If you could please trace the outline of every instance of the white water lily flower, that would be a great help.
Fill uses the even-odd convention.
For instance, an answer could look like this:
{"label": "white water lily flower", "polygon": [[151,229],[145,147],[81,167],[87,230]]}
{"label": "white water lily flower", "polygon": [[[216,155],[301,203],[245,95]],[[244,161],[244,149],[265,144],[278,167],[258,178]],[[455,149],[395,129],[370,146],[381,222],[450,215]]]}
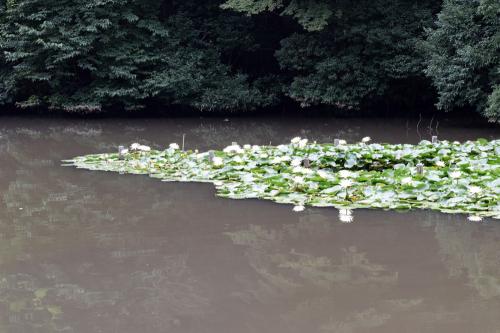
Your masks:
{"label": "white water lily flower", "polygon": [[313,170],[309,168],[305,168],[303,166],[301,171],[303,174],[310,175],[314,173],[314,170]]}
{"label": "white water lily flower", "polygon": [[253,147],[249,144],[246,144],[242,147],[246,150],[248,150],[252,148]]}
{"label": "white water lily flower", "polygon": [[272,164],[280,164],[282,161],[283,160],[279,157],[275,157],[269,162]]}
{"label": "white water lily flower", "polygon": [[440,161],[436,161],[436,166],[441,167],[445,167],[445,163],[444,162],[439,160]]}
{"label": "white water lily flower", "polygon": [[119,153],[120,155],[124,155],[129,153],[129,149],[125,148],[121,149],[120,149]]}
{"label": "white water lily flower", "polygon": [[479,216],[471,215],[467,217],[468,220],[472,222],[478,222],[482,221],[483,218]]}
{"label": "white water lily flower", "polygon": [[298,145],[300,148],[304,148],[307,145],[308,139],[303,139],[299,141]]}
{"label": "white water lily flower", "polygon": [[306,208],[302,205],[297,205],[293,207],[293,211],[296,212],[300,212],[304,210]]}
{"label": "white water lily flower", "polygon": [[348,178],[352,176],[352,172],[348,170],[340,170],[339,173],[338,173],[341,178]]}
{"label": "white water lily flower", "polygon": [[340,182],[340,186],[344,188],[347,188],[353,185],[353,184],[352,180],[348,179],[342,179]]}
{"label": "white water lily flower", "polygon": [[138,143],[132,143],[130,146],[130,150],[138,150],[138,149],[141,145]]}
{"label": "white water lily flower", "polygon": [[236,156],[231,160],[237,163],[239,163],[243,162],[243,160],[240,156]]}
{"label": "white water lily flower", "polygon": [[482,191],[482,189],[480,187],[476,186],[470,186],[468,189],[470,193],[475,195],[481,193]]}
{"label": "white water lily flower", "polygon": [[296,176],[293,178],[293,182],[297,184],[303,184],[304,182],[304,178],[300,176]]}
{"label": "white water lily flower", "polygon": [[458,171],[453,171],[449,173],[449,176],[452,178],[456,179],[460,178],[462,174],[461,171],[460,171],[456,170]]}
{"label": "white water lily flower", "polygon": [[139,148],[138,146],[137,150],[145,152],[147,152],[151,151],[151,148],[149,146],[143,145],[139,145]]}
{"label": "white water lily flower", "polygon": [[353,210],[347,209],[339,209],[339,218],[341,222],[345,223],[349,223],[353,222],[354,216],[353,218],[352,211]]}
{"label": "white water lily flower", "polygon": [[262,154],[260,154],[259,157],[263,159],[265,159],[269,157],[268,154],[264,153]]}
{"label": "white water lily flower", "polygon": [[244,151],[237,143],[236,145],[232,145],[228,146],[222,150],[224,151],[222,152],[229,153],[243,153]]}
{"label": "white water lily flower", "polygon": [[223,163],[223,159],[220,157],[219,157],[215,156],[217,157],[213,157],[212,162],[214,166],[221,166],[225,163]]}
{"label": "white water lily flower", "polygon": [[291,166],[296,167],[301,165],[302,164],[302,160],[300,159],[295,158],[291,161],[290,165],[291,163]]}
{"label": "white water lily flower", "polygon": [[346,140],[342,140],[342,139],[338,141],[339,145],[346,145],[347,143],[347,141]]}
{"label": "white water lily flower", "polygon": [[174,150],[178,150],[180,148],[178,144],[176,143],[172,143],[169,145],[169,149],[170,148]]}
{"label": "white water lily flower", "polygon": [[282,156],[281,159],[283,162],[286,161],[290,161],[291,160],[290,156],[286,155],[287,156]]}
{"label": "white water lily flower", "polygon": [[299,137],[293,137],[295,138],[291,139],[291,143],[296,144],[298,144],[301,140],[301,138]]}
{"label": "white water lily flower", "polygon": [[401,184],[404,185],[412,185],[413,183],[413,179],[410,177],[405,177],[401,179]]}
{"label": "white water lily flower", "polygon": [[366,143],[370,142],[371,140],[371,139],[368,135],[367,137],[363,137],[361,141],[361,142]]}
{"label": "white water lily flower", "polygon": [[297,166],[292,169],[292,173],[307,174],[311,174],[315,172],[311,169],[302,167],[303,166]]}

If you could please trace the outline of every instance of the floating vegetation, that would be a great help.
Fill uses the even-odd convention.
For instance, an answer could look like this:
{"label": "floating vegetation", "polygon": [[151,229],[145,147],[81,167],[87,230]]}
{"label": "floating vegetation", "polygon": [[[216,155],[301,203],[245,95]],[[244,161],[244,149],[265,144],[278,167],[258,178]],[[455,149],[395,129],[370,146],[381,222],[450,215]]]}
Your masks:
{"label": "floating vegetation", "polygon": [[467,213],[472,221],[487,217],[500,218],[500,140],[489,141],[482,139],[462,143],[445,141],[421,141],[418,145],[369,143],[370,137],[365,137],[360,143],[348,144],[343,140],[337,140],[332,144],[320,144],[296,137],[288,144],[275,146],[239,145],[234,143],[221,151],[183,151],[176,142],[164,151],[153,150],[149,147],[135,143],[128,148],[120,147],[118,152],[81,156],[64,162],[79,168],[137,174],[144,174],[166,181],[213,182],[219,196],[236,199],[253,198],[265,199],[294,205],[294,211],[300,212],[307,206],[325,207],[330,206],[340,208],[344,221],[352,221],[351,208],[375,208],[405,210],[416,208],[432,209],[447,213]]}

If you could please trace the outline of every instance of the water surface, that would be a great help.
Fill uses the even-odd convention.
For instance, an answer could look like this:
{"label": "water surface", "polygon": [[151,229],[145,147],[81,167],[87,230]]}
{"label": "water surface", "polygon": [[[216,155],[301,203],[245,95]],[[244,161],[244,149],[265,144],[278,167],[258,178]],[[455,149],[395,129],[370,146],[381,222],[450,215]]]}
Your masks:
{"label": "water surface", "polygon": [[374,119],[363,120],[349,119],[201,119],[65,120],[4,117],[0,121],[0,317],[0,332],[121,332],[237,333],[472,332],[500,332],[500,222],[486,218],[481,222],[468,222],[465,216],[426,211],[400,213],[375,210],[355,210],[353,223],[340,223],[337,210],[332,208],[309,208],[301,213],[294,213],[291,206],[256,200],[233,200],[217,198],[211,184],[168,183],[142,176],[80,170],[60,166],[60,160],[88,153],[114,151],[118,145],[138,141],[159,149],[186,137],[185,148],[205,150],[221,148],[232,142],[258,144],[282,144],[297,135],[324,143],[338,137],[351,141],[370,135],[375,142],[414,143],[438,133],[440,138],[454,140],[500,137],[499,129],[443,122],[417,121]]}

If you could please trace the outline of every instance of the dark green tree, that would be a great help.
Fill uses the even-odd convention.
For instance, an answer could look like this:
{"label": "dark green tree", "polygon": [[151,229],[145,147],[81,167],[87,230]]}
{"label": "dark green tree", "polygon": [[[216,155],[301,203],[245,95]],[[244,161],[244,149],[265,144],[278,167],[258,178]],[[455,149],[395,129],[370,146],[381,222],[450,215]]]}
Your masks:
{"label": "dark green tree", "polygon": [[433,81],[439,95],[438,108],[449,111],[454,108],[470,106],[482,113],[492,121],[499,121],[500,117],[500,2],[496,0],[444,0],[442,9],[438,16],[435,29],[429,31],[424,47],[427,53],[427,65],[425,72]]}
{"label": "dark green tree", "polygon": [[432,25],[434,1],[419,1],[362,0],[354,2],[345,0],[335,2],[335,17],[327,27],[317,32],[299,32],[283,40],[281,49],[276,54],[283,69],[292,75],[291,83],[285,90],[286,94],[305,105],[318,104],[332,105],[345,109],[354,109],[380,98],[386,97],[391,86],[407,85],[407,91],[414,90],[415,82],[421,81],[424,61],[422,54],[417,51],[416,46],[424,32],[424,27]]}
{"label": "dark green tree", "polygon": [[[178,104],[203,109],[229,109],[250,108],[268,103],[269,99],[249,83],[245,75],[232,71],[231,67],[221,61],[221,54],[232,48],[236,49],[246,42],[245,34],[238,32],[244,19],[220,10],[217,3],[206,3],[193,12],[194,2],[170,2],[170,12],[164,10],[159,0],[92,0],[83,2],[71,0],[18,0],[9,2],[0,27],[1,48],[10,67],[4,85],[20,107],[39,106],[64,110],[90,112],[113,106],[118,106],[130,109],[142,108],[149,103],[160,103],[164,105]],[[219,21],[219,26],[207,26],[207,18]],[[237,21],[224,26],[232,19]]]}

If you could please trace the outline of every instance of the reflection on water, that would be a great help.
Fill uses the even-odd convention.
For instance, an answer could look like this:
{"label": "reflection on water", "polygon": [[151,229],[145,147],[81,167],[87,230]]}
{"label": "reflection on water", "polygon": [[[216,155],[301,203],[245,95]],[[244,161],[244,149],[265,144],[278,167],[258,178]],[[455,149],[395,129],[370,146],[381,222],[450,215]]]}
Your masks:
{"label": "reflection on water", "polygon": [[354,215],[352,210],[350,209],[339,209],[339,220],[344,223],[352,223],[354,220]]}
{"label": "reflection on water", "polygon": [[[209,184],[163,183],[145,177],[61,168],[59,160],[81,154],[114,150],[118,145],[138,141],[158,147],[180,140],[185,133],[187,148],[219,148],[230,142],[266,144],[283,142],[296,135],[306,136],[313,140],[331,141],[338,136],[353,141],[369,134],[375,141],[416,142],[419,134],[403,121],[309,120],[273,120],[247,119],[225,122],[215,119],[106,121],[98,120],[86,122],[5,118],[0,125],[0,332],[324,332],[498,332],[500,324],[500,225],[495,221],[469,222],[463,215],[448,215],[425,211],[403,213],[366,210],[307,209],[301,213],[293,213],[290,207],[257,200],[231,200],[216,198]],[[494,129],[467,129],[440,124],[440,136],[449,139],[496,138],[499,133]]]}

